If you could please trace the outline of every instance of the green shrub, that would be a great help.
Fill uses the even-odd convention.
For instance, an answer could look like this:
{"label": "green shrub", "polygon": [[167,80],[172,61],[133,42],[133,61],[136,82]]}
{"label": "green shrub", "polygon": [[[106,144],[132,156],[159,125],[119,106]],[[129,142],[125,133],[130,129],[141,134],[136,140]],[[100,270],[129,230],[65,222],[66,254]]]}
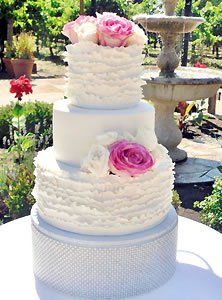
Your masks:
{"label": "green shrub", "polygon": [[35,202],[35,200],[31,193],[34,186],[35,177],[32,170],[31,170],[24,164],[18,164],[13,172],[7,176],[6,184],[7,188],[7,195],[4,201],[8,209],[9,215],[11,219],[14,219],[25,216],[30,214],[30,210]]}
{"label": "green shrub", "polygon": [[[26,120],[25,129],[28,132],[34,133],[36,137],[36,145],[37,151],[48,146],[52,145],[52,104],[47,103],[38,101],[34,102],[28,102],[23,105],[25,113]],[[2,148],[3,144],[6,148],[10,145],[14,143],[14,135],[12,131],[12,109],[14,105],[12,102],[11,104],[4,106],[0,106],[0,145]]]}
{"label": "green shrub", "polygon": [[10,137],[10,128],[12,117],[13,117],[12,112],[12,104],[4,106],[0,106],[0,142],[2,146],[4,135],[8,140]]}
{"label": "green shrub", "polygon": [[204,200],[200,202],[198,201],[194,202],[194,207],[197,207],[201,209],[200,216],[202,222],[207,225],[220,232],[222,232],[222,177],[218,177],[215,181],[213,188],[212,194],[204,198]]}
{"label": "green shrub", "polygon": [[171,202],[174,207],[176,210],[180,207],[181,203],[180,197],[177,191],[175,190],[173,190],[173,193],[172,202]]}

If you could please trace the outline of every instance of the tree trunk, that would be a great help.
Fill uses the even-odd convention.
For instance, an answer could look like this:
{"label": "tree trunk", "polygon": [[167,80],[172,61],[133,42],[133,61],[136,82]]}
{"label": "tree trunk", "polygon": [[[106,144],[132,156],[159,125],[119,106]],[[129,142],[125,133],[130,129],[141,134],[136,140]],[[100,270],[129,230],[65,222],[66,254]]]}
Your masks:
{"label": "tree trunk", "polygon": [[80,15],[84,15],[84,0],[80,0]]}
{"label": "tree trunk", "polygon": [[[182,56],[182,60],[181,65],[183,66],[187,66],[188,54],[189,43],[190,33],[185,33],[184,36],[183,43]],[[193,0],[186,0],[185,5],[184,15],[186,16],[190,16],[191,15],[192,1]]]}
{"label": "tree trunk", "polygon": [[216,58],[219,59],[219,48],[220,47],[216,46]]}
{"label": "tree trunk", "polygon": [[13,32],[13,27],[14,19],[10,19],[8,20],[7,29],[7,41],[9,46],[12,46]]}
{"label": "tree trunk", "polygon": [[40,54],[39,45],[39,36],[37,36],[36,41],[36,50],[38,56]]}
{"label": "tree trunk", "polygon": [[50,52],[50,56],[53,57],[54,57],[53,48],[51,47],[49,47]]}
{"label": "tree trunk", "polygon": [[96,0],[91,0],[91,4],[90,15],[92,16],[96,16]]}

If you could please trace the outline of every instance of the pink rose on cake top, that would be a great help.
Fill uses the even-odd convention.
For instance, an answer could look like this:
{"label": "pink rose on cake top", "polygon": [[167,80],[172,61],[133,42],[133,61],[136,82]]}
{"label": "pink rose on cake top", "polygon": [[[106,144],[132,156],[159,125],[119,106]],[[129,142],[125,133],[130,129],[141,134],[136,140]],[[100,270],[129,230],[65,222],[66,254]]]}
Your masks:
{"label": "pink rose on cake top", "polygon": [[62,33],[69,38],[73,45],[74,44],[83,41],[90,41],[94,43],[102,46],[117,47],[124,47],[138,43],[142,45],[146,43],[147,39],[142,29],[137,25],[123,17],[121,17],[113,13],[104,12],[103,14],[97,14],[97,18],[89,16],[80,16],[74,21],[72,21],[64,25]]}
{"label": "pink rose on cake top", "polygon": [[99,36],[99,41],[102,46],[118,47],[125,46],[126,46],[127,38],[133,35],[133,23],[124,18],[118,16],[112,13],[104,13],[104,14],[98,17],[97,24],[97,29]]}

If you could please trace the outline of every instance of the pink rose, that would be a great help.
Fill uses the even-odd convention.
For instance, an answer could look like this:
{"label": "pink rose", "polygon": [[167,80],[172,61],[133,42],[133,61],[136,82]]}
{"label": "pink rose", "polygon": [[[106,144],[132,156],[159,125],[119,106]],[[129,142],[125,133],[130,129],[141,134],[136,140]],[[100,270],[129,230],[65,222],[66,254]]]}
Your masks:
{"label": "pink rose", "polygon": [[80,16],[74,21],[72,21],[64,25],[62,33],[69,38],[72,43],[73,44],[74,44],[81,41],[91,41],[95,43],[98,43],[97,29],[96,26],[96,18],[95,18],[91,16]]}
{"label": "pink rose", "polygon": [[103,15],[98,15],[97,20],[97,29],[99,36],[99,41],[102,46],[118,47],[125,46],[127,38],[131,36],[133,33],[133,23],[130,21],[122,17],[120,17],[113,13],[103,13]]}
{"label": "pink rose", "polygon": [[119,175],[125,174],[130,176],[134,176],[145,173],[148,170],[154,165],[155,161],[153,157],[149,151],[142,145],[124,140],[123,140],[112,143],[109,147],[110,152],[109,161],[109,167],[112,173]]}
{"label": "pink rose", "polygon": [[64,25],[62,32],[63,34],[64,35],[70,39],[70,40],[73,44],[77,42],[78,40],[77,34],[76,33],[73,29],[74,25],[75,25],[75,21],[72,21]]}

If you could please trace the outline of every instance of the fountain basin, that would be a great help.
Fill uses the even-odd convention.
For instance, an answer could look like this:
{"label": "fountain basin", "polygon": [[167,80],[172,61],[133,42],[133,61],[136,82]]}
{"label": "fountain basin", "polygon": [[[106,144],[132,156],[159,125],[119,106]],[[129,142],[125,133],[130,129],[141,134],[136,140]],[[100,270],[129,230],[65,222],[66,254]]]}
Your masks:
{"label": "fountain basin", "polygon": [[187,33],[192,31],[199,25],[204,22],[204,19],[199,17],[186,17],[168,16],[159,14],[159,15],[151,15],[140,14],[142,15],[138,15],[133,18],[136,22],[141,24],[146,30],[146,31],[160,33],[168,33],[170,32],[171,34],[176,33]]}
{"label": "fountain basin", "polygon": [[145,67],[145,71],[142,78],[146,83],[143,88],[144,97],[152,101],[158,100],[163,101],[176,101],[174,102],[197,100],[214,96],[216,92],[222,84],[222,73],[215,70],[190,67],[179,67],[176,71],[177,77],[171,78],[167,78],[159,76],[159,69],[156,67],[152,67],[148,66],[150,67]]}
{"label": "fountain basin", "polygon": [[182,139],[182,135],[174,119],[174,113],[176,105],[181,101],[196,100],[207,98],[214,96],[222,84],[222,73],[217,71],[206,69],[183,67],[177,68],[176,73],[177,77],[169,78],[159,76],[159,69],[156,67],[145,67],[144,75],[141,78],[147,82],[143,87],[144,98],[153,102],[155,107],[155,130],[159,143],[165,146],[168,150],[170,156],[174,162],[180,162],[186,160],[187,156],[187,153],[177,147],[180,143]]}

